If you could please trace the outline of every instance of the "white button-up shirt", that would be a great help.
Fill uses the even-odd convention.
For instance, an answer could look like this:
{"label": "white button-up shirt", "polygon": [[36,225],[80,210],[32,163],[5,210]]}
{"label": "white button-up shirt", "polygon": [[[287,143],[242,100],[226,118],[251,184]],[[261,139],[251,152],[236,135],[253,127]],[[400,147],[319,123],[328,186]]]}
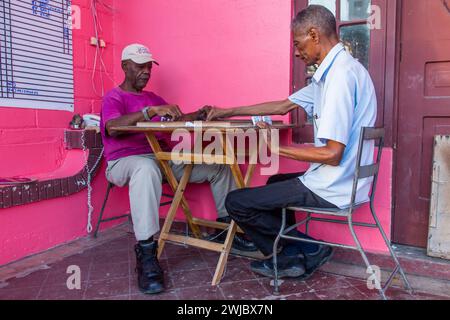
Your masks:
{"label": "white button-up shirt", "polygon": [[[346,146],[341,163],[338,167],[321,164],[312,164],[306,174],[300,178],[304,185],[313,192],[329,202],[341,208],[349,207],[350,203],[360,134],[362,127],[373,127],[376,121],[377,109],[376,95],[373,83],[367,70],[345,50],[343,45],[339,43],[330,51],[317,70],[310,85],[293,94],[288,100],[303,107],[309,116],[313,117],[314,126],[315,146],[320,147],[325,146],[328,140],[336,141]],[[368,202],[372,178],[359,179],[355,203]],[[365,165],[373,163],[374,149],[374,141],[365,142],[363,150],[361,164]]]}

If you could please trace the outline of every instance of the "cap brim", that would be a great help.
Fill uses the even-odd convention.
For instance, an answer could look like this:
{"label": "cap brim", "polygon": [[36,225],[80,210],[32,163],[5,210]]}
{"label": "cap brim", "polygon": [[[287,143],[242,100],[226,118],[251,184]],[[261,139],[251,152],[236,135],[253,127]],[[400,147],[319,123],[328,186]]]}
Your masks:
{"label": "cap brim", "polygon": [[143,57],[134,57],[136,58],[131,58],[130,60],[138,64],[144,64],[150,62],[152,62],[158,65],[159,65],[159,64],[156,60]]}

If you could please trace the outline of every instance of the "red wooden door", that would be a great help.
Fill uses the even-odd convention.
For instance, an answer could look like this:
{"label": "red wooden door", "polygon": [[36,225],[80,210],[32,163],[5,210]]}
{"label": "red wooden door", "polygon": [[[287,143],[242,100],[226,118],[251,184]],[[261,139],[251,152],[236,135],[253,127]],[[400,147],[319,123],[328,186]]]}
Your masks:
{"label": "red wooden door", "polygon": [[396,161],[394,173],[395,179],[395,207],[393,223],[393,240],[398,243],[421,247],[426,247],[428,231],[432,165],[433,136],[437,134],[450,134],[450,0],[402,0],[401,54],[399,84],[399,99],[397,144]]}

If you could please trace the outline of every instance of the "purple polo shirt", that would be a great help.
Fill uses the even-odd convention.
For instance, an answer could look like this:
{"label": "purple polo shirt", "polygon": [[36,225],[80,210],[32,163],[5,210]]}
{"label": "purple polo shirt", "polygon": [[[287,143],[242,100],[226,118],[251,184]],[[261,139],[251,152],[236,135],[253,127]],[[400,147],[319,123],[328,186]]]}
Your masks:
{"label": "purple polo shirt", "polygon": [[[126,134],[115,137],[111,137],[106,134],[105,125],[110,120],[118,118],[124,115],[140,111],[147,106],[154,106],[167,105],[166,101],[152,92],[144,91],[141,93],[126,92],[118,86],[107,93],[103,99],[100,127],[104,148],[104,155],[107,161],[111,161],[130,156],[153,153],[144,134],[140,133],[132,134]],[[170,142],[170,135],[161,133],[156,136],[162,147],[165,151],[169,150]],[[162,119],[158,116],[154,116],[151,121],[159,122]]]}

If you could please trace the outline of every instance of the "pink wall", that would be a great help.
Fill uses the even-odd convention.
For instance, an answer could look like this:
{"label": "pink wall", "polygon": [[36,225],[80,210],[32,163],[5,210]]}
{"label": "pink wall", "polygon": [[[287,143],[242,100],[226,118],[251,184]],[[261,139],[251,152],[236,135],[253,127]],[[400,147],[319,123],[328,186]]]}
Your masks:
{"label": "pink wall", "polygon": [[[286,98],[289,93],[290,84],[291,48],[289,27],[291,12],[291,2],[275,0],[242,0],[238,1],[220,0],[126,0],[110,0],[104,2],[115,5],[114,15],[101,8],[100,18],[103,29],[101,36],[108,43],[104,55],[109,77],[104,76],[106,89],[113,87],[110,76],[119,84],[123,78],[120,66],[120,52],[125,45],[136,41],[148,45],[161,65],[155,68],[148,89],[153,90],[171,103],[178,103],[184,111],[191,111],[205,104],[215,104],[221,106],[231,106]],[[72,196],[8,209],[0,210],[0,265],[86,235],[85,227],[87,218],[86,191]],[[63,147],[63,132],[74,113],[69,112],[0,108],[0,175],[36,174],[55,170],[64,163],[67,155]],[[99,112],[101,99],[92,89],[91,80],[94,52],[88,41],[93,34],[93,26],[89,9],[89,0],[77,0],[73,3],[82,7],[82,29],[74,31],[75,113]],[[386,231],[390,231],[392,151],[386,150],[378,190],[377,207]],[[208,185],[190,185],[186,195],[195,214],[201,212],[203,217],[214,219],[216,215]],[[126,188],[116,188],[111,195],[107,216],[125,212],[129,209]],[[337,226],[313,227],[312,233],[321,238],[346,242],[350,238]],[[97,216],[106,185],[103,166],[93,183],[94,222]],[[379,238],[371,232],[364,231],[362,237],[367,248],[378,251],[384,250]],[[300,171],[307,168],[307,164],[282,159],[280,172]],[[257,169],[253,185],[264,184],[268,177],[260,177]],[[367,210],[361,210],[361,219],[367,219]],[[99,71],[95,80],[99,91]],[[286,136],[283,141],[290,141]]]}
{"label": "pink wall", "polygon": [[[218,0],[191,0],[187,1],[171,0],[129,0],[116,2],[118,10],[116,40],[118,49],[132,42],[139,42],[147,44],[161,66],[153,68],[153,77],[149,87],[170,102],[179,104],[183,110],[190,111],[206,104],[230,105],[254,103],[271,99],[283,99],[289,93],[290,83],[290,30],[291,2],[275,0],[246,0],[240,1]],[[119,82],[123,79],[120,65],[116,62],[116,77]]]}

